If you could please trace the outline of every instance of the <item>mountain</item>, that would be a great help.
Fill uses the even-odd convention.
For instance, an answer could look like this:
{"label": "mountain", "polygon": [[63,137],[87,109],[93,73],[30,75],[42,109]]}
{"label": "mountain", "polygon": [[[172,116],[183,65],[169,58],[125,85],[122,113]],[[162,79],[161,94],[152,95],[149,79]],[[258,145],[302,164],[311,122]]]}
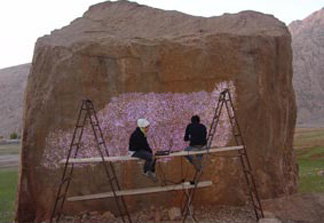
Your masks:
{"label": "mountain", "polygon": [[324,125],[324,48],[324,8],[315,12],[303,20],[294,21],[288,27],[291,33],[292,37],[293,61],[293,66],[294,72],[293,83],[297,101],[298,112],[297,121],[297,125],[302,126],[308,126],[317,127]]}
{"label": "mountain", "polygon": [[[315,12],[303,20],[297,20],[291,23],[288,27],[292,35],[293,63],[294,75],[293,80],[294,88],[296,95],[298,109],[297,122],[297,126],[324,126],[324,48],[324,8]],[[31,65],[30,63],[11,67],[0,70],[0,135],[7,137],[13,132],[19,133],[21,126],[23,93]]]}
{"label": "mountain", "polygon": [[22,114],[23,96],[27,81],[27,78],[30,70],[31,64],[29,63],[2,69],[0,69],[0,134],[6,138],[8,138],[10,134],[14,132],[20,135],[22,120]]}

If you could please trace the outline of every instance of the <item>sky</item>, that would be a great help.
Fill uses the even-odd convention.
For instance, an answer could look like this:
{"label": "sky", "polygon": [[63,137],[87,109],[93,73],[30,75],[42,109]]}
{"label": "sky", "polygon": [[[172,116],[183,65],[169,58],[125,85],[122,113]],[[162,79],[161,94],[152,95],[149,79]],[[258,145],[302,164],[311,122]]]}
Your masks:
{"label": "sky", "polygon": [[[38,38],[48,34],[55,29],[59,29],[67,25],[76,18],[81,17],[88,7],[97,3],[103,2],[103,0],[1,0],[0,5],[0,69],[31,62],[33,54],[34,46]],[[295,20],[302,20],[312,13],[324,7],[324,0],[131,0],[145,5],[168,10],[177,10],[188,14],[208,17],[221,15],[225,13],[236,13],[245,10],[252,10],[262,12],[266,14],[271,14],[288,25]]]}

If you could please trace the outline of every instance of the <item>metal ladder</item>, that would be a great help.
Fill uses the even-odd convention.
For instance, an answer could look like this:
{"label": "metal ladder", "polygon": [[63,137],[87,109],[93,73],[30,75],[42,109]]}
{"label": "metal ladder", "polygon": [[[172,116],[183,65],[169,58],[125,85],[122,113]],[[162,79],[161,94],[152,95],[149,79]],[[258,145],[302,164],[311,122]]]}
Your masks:
{"label": "metal ladder", "polygon": [[262,208],[252,173],[252,169],[248,157],[245,144],[239,127],[234,108],[233,103],[229,89],[225,89],[225,90],[221,92],[219,99],[217,103],[215,111],[209,131],[207,136],[206,155],[203,156],[201,163],[202,164],[200,169],[196,171],[192,182],[194,183],[195,187],[185,192],[186,198],[182,204],[183,223],[185,221],[189,214],[189,216],[193,222],[197,222],[197,220],[193,215],[191,207],[197,186],[203,173],[203,170],[206,164],[209,153],[210,148],[219,123],[221,113],[225,103],[225,105],[232,129],[235,140],[237,146],[241,145],[244,148],[238,150],[239,156],[243,169],[249,191],[249,193],[252,203],[255,214],[257,220],[264,217]]}
{"label": "metal ladder", "polygon": [[[56,222],[59,222],[62,212],[63,207],[65,202],[69,186],[72,179],[74,164],[68,164],[71,157],[76,158],[79,150],[82,137],[85,126],[88,119],[92,128],[96,143],[98,151],[102,160],[102,163],[104,167],[110,187],[111,187],[118,210],[123,222],[132,222],[132,221],[125,202],[123,196],[117,196],[116,191],[120,191],[120,187],[113,164],[110,162],[106,162],[104,156],[109,156],[109,152],[106,148],[106,146],[96,113],[94,106],[91,100],[82,100],[82,104],[80,108],[76,125],[74,131],[67,158],[65,164],[64,168],[52,213],[51,215],[50,222],[54,222],[53,221],[56,216]],[[70,169],[68,170],[68,165],[70,165]]]}

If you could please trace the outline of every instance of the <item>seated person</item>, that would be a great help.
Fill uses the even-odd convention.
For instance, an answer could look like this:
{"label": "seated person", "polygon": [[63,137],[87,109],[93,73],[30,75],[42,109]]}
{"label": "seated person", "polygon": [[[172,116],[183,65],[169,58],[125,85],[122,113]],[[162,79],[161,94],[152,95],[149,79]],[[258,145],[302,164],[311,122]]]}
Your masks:
{"label": "seated person", "polygon": [[[207,143],[206,137],[207,133],[205,125],[201,124],[200,121],[200,117],[197,115],[195,115],[191,117],[191,123],[187,125],[184,138],[184,141],[190,141],[190,142],[189,146],[185,148],[185,151],[200,151]],[[192,156],[188,155],[190,156],[186,156],[189,162],[193,164],[197,170],[201,170],[201,161],[202,155]]]}
{"label": "seated person", "polygon": [[132,154],[132,157],[137,157],[137,158],[145,160],[144,168],[143,169],[144,175],[149,177],[153,182],[157,182],[158,181],[157,177],[155,173],[155,162],[156,160],[154,159],[152,151],[147,141],[147,140],[146,136],[149,129],[149,125],[150,125],[149,121],[145,119],[138,119],[137,122],[137,126],[136,130],[132,133],[129,142],[129,150]]}

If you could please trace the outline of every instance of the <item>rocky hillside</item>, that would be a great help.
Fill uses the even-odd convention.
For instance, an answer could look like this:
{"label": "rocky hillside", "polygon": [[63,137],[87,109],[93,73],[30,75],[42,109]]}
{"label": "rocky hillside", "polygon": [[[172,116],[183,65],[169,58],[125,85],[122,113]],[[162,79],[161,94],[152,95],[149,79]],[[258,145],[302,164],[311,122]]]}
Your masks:
{"label": "rocky hillside", "polygon": [[[289,25],[289,29],[292,35],[293,58],[293,65],[294,73],[293,82],[297,100],[298,112],[297,121],[297,125],[302,126],[323,126],[324,124],[324,93],[324,14],[324,7],[303,20],[296,20]],[[23,93],[30,67],[30,63],[12,67],[0,69],[0,136],[8,137],[10,133],[20,131],[21,126]]]}
{"label": "rocky hillside", "polygon": [[23,95],[27,81],[27,79],[31,65],[32,64],[24,64],[22,65],[16,66],[3,69],[0,70],[0,127],[0,133],[3,137],[8,138],[11,133],[16,132],[19,136],[20,134],[22,119],[22,113]]}
{"label": "rocky hillside", "polygon": [[303,20],[301,21],[294,21],[289,25],[289,29],[292,35],[293,61],[293,65],[294,73],[293,82],[297,100],[298,112],[297,125],[310,126],[324,126],[324,64],[324,8],[315,12]]}

